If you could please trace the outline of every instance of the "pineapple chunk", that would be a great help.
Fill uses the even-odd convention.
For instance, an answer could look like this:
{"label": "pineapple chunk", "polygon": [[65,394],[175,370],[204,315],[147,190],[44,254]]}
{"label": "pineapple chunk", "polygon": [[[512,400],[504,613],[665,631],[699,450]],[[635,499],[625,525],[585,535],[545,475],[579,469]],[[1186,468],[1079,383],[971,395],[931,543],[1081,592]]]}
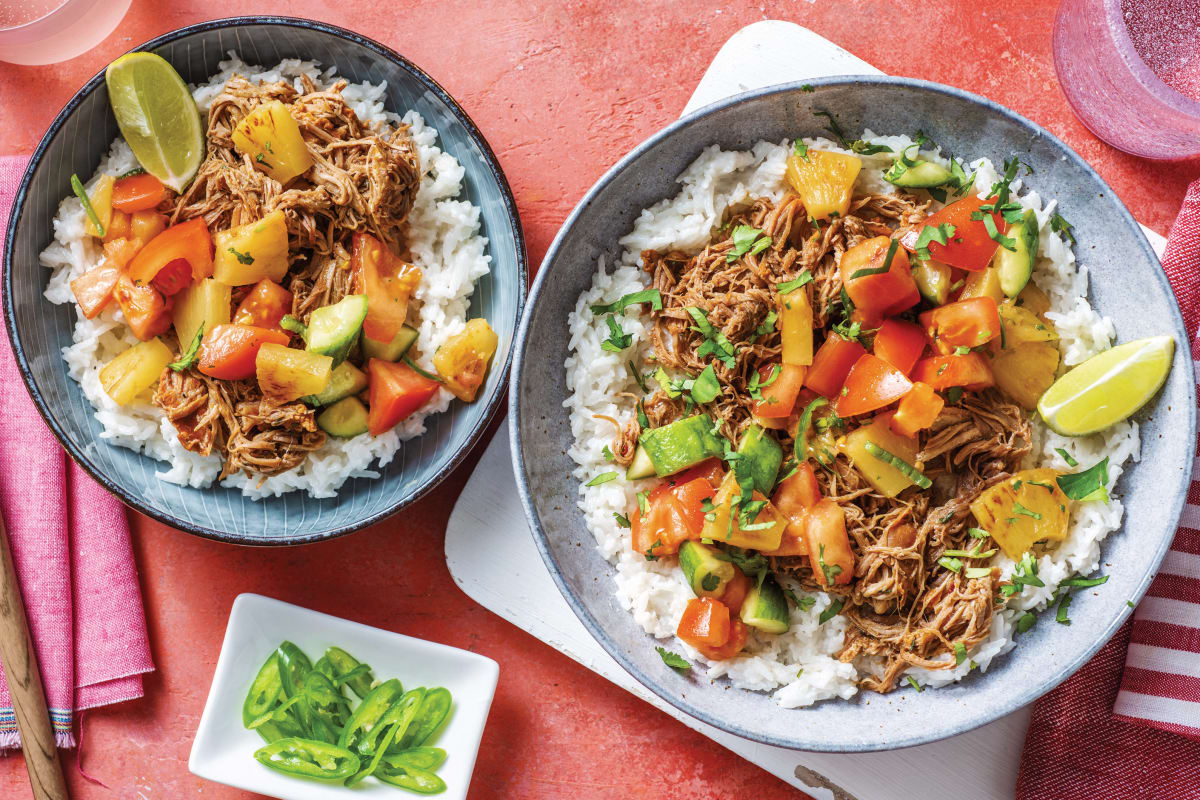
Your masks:
{"label": "pineapple chunk", "polygon": [[1026,343],[1045,342],[1054,342],[1059,338],[1053,324],[1038,317],[1034,311],[1010,302],[1004,302],[997,307],[1002,324],[1003,335],[1001,339],[1003,348],[1012,349]]}
{"label": "pineapple chunk", "polygon": [[1020,343],[1014,347],[1010,344],[994,356],[990,365],[998,388],[1025,410],[1035,410],[1039,399],[1054,381],[1060,358],[1059,350],[1053,342],[1040,341]]}
{"label": "pineapple chunk", "polygon": [[186,350],[202,326],[206,332],[220,325],[230,323],[231,287],[209,277],[180,292],[173,313],[173,322],[181,350]]}
{"label": "pineapple chunk", "polygon": [[248,156],[272,178],[280,183],[285,184],[311,167],[313,160],[303,139],[298,125],[283,102],[276,100],[260,106],[248,114],[236,127],[232,135],[234,145],[242,153]]}
{"label": "pineapple chunk", "polygon": [[1028,309],[1040,318],[1044,318],[1045,313],[1050,309],[1051,304],[1048,295],[1033,283],[1029,281],[1016,299],[1017,305]]}
{"label": "pineapple chunk", "polygon": [[786,178],[803,202],[809,216],[818,219],[828,219],[835,213],[844,217],[849,209],[854,183],[862,167],[862,160],[852,155],[809,149],[805,156],[794,154],[787,159]]}
{"label": "pineapple chunk", "polygon": [[1006,297],[1000,284],[998,269],[993,266],[989,266],[983,270],[971,272],[967,276],[962,290],[958,299],[961,300],[978,297],[990,297],[998,304],[1002,303]]}
{"label": "pineapple chunk", "polygon": [[753,493],[752,499],[766,502],[755,518],[754,524],[770,524],[764,529],[742,530],[732,512],[732,499],[741,492],[732,469],[726,474],[713,500],[714,507],[713,520],[706,519],[701,535],[709,539],[742,548],[769,551],[777,550],[781,545],[783,534],[787,527],[788,521],[775,506],[771,504],[763,494],[757,491]]}
{"label": "pineapple chunk", "polygon": [[463,331],[451,337],[439,347],[433,357],[433,363],[446,388],[463,401],[470,402],[474,400],[498,346],[498,338],[485,319],[478,318],[469,321]]}
{"label": "pineapple chunk", "polygon": [[891,464],[881,460],[868,452],[867,444],[871,443],[920,470],[922,466],[917,460],[918,444],[917,439],[902,436],[891,430],[889,422],[892,414],[880,414],[870,424],[858,428],[843,438],[840,443],[840,449],[851,461],[853,465],[877,491],[888,497],[894,497],[904,490],[915,484],[908,476]]}
{"label": "pineapple chunk", "polygon": [[260,388],[265,396],[281,402],[289,402],[304,396],[320,394],[328,385],[332,372],[332,358],[308,351],[290,348],[284,345],[269,342],[261,346],[256,357],[256,373]]}
{"label": "pineapple chunk", "polygon": [[153,384],[173,358],[172,351],[159,338],[153,338],[134,345],[117,356],[100,370],[99,377],[102,386],[107,394],[120,406],[128,405],[141,393]]}
{"label": "pineapple chunk", "polygon": [[782,354],[781,358],[784,364],[799,366],[807,366],[812,364],[813,356],[813,312],[805,286],[781,296],[778,325],[781,334]]}
{"label": "pineapple chunk", "polygon": [[984,490],[971,505],[971,510],[980,527],[988,531],[1006,555],[1017,561],[1036,542],[1046,540],[1062,541],[1066,537],[1069,519],[1069,500],[1059,487],[1056,479],[1061,473],[1048,467],[1019,471],[1009,478]]}
{"label": "pineapple chunk", "polygon": [[216,251],[213,278],[230,286],[256,284],[265,277],[279,283],[288,271],[288,234],[283,210],[275,210],[260,220],[217,233],[213,238]]}
{"label": "pineapple chunk", "polygon": [[[95,187],[88,196],[89,202],[104,228],[106,233],[112,221],[113,213],[112,198],[115,180],[112,176],[104,175],[98,179]],[[86,216],[85,235],[101,238],[101,233],[89,216]]]}

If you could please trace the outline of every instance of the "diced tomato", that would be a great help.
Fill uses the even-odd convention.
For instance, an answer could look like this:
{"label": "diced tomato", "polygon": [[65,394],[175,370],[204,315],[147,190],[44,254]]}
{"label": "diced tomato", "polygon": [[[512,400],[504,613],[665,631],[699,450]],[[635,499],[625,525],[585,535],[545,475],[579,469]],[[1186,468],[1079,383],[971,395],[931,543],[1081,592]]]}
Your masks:
{"label": "diced tomato", "polygon": [[632,508],[630,516],[633,549],[638,553],[655,556],[672,555],[678,552],[679,545],[686,539],[701,539],[704,521],[703,501],[715,497],[715,490],[708,477],[702,475],[682,483],[677,483],[672,480],[665,481],[647,495],[647,513],[642,514],[639,507]]}
{"label": "diced tomato", "polygon": [[808,552],[806,535],[807,515],[808,510],[821,500],[821,492],[813,469],[810,463],[806,461],[798,465],[794,473],[778,485],[771,499],[773,504],[789,521],[781,541],[780,548],[762,554],[776,557],[791,556],[807,556]]}
{"label": "diced tomato", "polygon": [[916,436],[919,431],[930,427],[944,408],[944,399],[935,392],[931,386],[921,382],[916,382],[908,394],[901,399],[896,411],[889,421],[890,428],[899,435],[911,438]]}
{"label": "diced tomato", "polygon": [[908,254],[897,244],[887,272],[874,272],[883,268],[893,240],[886,236],[878,236],[861,242],[843,253],[840,265],[841,277],[846,291],[866,327],[877,327],[883,318],[897,314],[920,303],[920,293],[912,275]]}
{"label": "diced tomato", "polygon": [[151,285],[167,296],[171,296],[190,286],[192,281],[192,275],[190,263],[184,259],[180,258],[169,263],[159,271],[151,281]]}
{"label": "diced tomato", "polygon": [[907,376],[923,352],[925,345],[925,337],[921,329],[915,324],[900,319],[892,318],[884,321],[876,334],[873,345],[873,353]]}
{"label": "diced tomato", "polygon": [[287,346],[290,338],[286,333],[247,325],[229,324],[220,324],[205,332],[199,350],[198,370],[211,377],[227,380],[239,380],[256,376],[256,359],[260,348],[268,342]]}
{"label": "diced tomato", "polygon": [[839,416],[848,417],[866,413],[882,408],[899,399],[910,391],[912,384],[903,373],[879,357],[869,354],[863,354],[851,369],[847,376],[840,394],[835,398],[834,407]]}
{"label": "diced tomato", "polygon": [[995,381],[991,370],[985,359],[978,352],[971,352],[963,355],[940,355],[920,360],[914,368],[912,376],[914,382],[926,383],[934,389],[941,391],[957,386],[969,390],[978,391],[994,385]]}
{"label": "diced tomato", "polygon": [[683,485],[699,478],[706,478],[715,490],[723,480],[726,472],[720,458],[710,458],[673,476],[670,480],[676,485]]}
{"label": "diced tomato", "polygon": [[165,187],[157,178],[149,173],[142,173],[117,180],[113,188],[112,201],[112,207],[128,214],[136,212],[156,208],[165,195]]}
{"label": "diced tomato", "polygon": [[862,355],[866,354],[866,350],[856,341],[847,340],[832,331],[814,355],[813,362],[805,378],[805,385],[820,395],[828,398],[837,397],[850,370]]}
{"label": "diced tomato", "polygon": [[855,561],[846,530],[844,514],[839,504],[830,498],[824,498],[807,511],[806,537],[811,568],[819,583],[828,586],[827,576],[836,584],[845,584],[852,581]]}
{"label": "diced tomato", "polygon": [[692,645],[711,661],[729,660],[737,656],[745,647],[748,637],[748,627],[738,618],[731,617],[729,636],[725,644],[719,647]]}
{"label": "diced tomato", "polygon": [[363,333],[374,341],[390,342],[399,331],[406,318],[409,300],[422,275],[420,269],[398,258],[382,243],[370,234],[356,233],[353,239],[351,267],[356,283],[356,289],[368,297],[368,310],[363,326]]}
{"label": "diced tomato", "polygon": [[374,436],[384,433],[427,403],[438,390],[440,383],[421,375],[403,362],[391,362],[372,358],[368,363],[369,383],[369,400],[368,431]]}
{"label": "diced tomato", "polygon": [[677,630],[677,637],[694,647],[710,647],[719,648],[728,641],[730,634],[730,609],[721,602],[711,598],[690,598],[681,617]]}
{"label": "diced tomato", "polygon": [[804,383],[807,367],[788,364],[770,364],[759,367],[759,382],[771,381],[761,389],[762,400],[755,404],[753,414],[765,418],[778,418],[790,416],[794,407],[796,399]]}
{"label": "diced tomato", "polygon": [[979,296],[943,305],[921,314],[919,318],[924,332],[939,352],[947,354],[959,347],[974,348],[987,343],[999,336],[1001,327],[996,301],[990,296]]}
{"label": "diced tomato", "polygon": [[127,238],[118,238],[103,243],[103,249],[106,258],[119,268],[124,269],[137,253],[141,245],[136,240]]}
{"label": "diced tomato", "polygon": [[734,577],[728,582],[722,595],[717,599],[727,607],[734,616],[738,614],[753,583],[740,569],[735,569]]}
{"label": "diced tomato", "polygon": [[238,306],[233,318],[234,324],[243,324],[272,329],[278,328],[283,317],[291,311],[293,299],[291,292],[268,278],[264,278],[255,285]]}
{"label": "diced tomato", "polygon": [[135,284],[127,275],[121,274],[111,295],[117,302],[131,331],[141,340],[146,341],[165,332],[171,324],[170,308],[161,294],[153,286]]}
{"label": "diced tomato", "polygon": [[104,309],[112,298],[112,293],[118,282],[120,275],[120,270],[106,259],[98,266],[93,268],[70,282],[70,286],[79,307],[85,318],[92,319]]}
{"label": "diced tomato", "polygon": [[[954,229],[945,245],[934,242],[928,244],[929,254],[934,259],[970,271],[980,271],[987,267],[999,245],[989,235],[983,219],[971,219],[971,215],[980,212],[980,208],[986,201],[977,196],[969,195],[948,205],[931,215],[920,225],[906,232],[901,238],[902,245],[911,252],[915,250],[922,228],[950,223]],[[990,212],[999,232],[1004,230],[1004,221],[998,213]]]}
{"label": "diced tomato", "polygon": [[128,265],[128,273],[133,280],[140,283],[149,283],[159,271],[173,261],[180,258],[187,260],[192,269],[192,277],[195,282],[212,275],[213,267],[213,247],[211,237],[203,218],[197,218],[170,227],[148,241]]}

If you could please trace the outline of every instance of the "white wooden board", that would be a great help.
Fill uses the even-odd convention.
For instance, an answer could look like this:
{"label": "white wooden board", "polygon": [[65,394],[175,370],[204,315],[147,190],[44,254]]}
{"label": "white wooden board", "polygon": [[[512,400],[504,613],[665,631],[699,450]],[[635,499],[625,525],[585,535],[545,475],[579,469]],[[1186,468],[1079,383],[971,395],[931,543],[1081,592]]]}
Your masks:
{"label": "white wooden board", "polygon": [[[445,544],[448,567],[458,585],[475,601],[569,656],[783,780],[822,800],[867,800],[919,796],[998,800],[1013,796],[1022,744],[1029,716],[1026,708],[974,731],[944,741],[900,751],[863,754],[830,754],[797,752],[750,742],[723,732],[681,713],[638,684],[587,632],[561,596],[536,549],[517,496],[506,423],[491,442],[458,501],[449,521]],[[845,74],[881,74],[877,69],[805,28],[784,21],[760,21],[741,30],[721,48],[684,110],[684,114],[730,95],[779,82]],[[1151,244],[1159,254],[1166,240],[1147,229]],[[947,770],[947,763],[970,764],[970,770]]]}

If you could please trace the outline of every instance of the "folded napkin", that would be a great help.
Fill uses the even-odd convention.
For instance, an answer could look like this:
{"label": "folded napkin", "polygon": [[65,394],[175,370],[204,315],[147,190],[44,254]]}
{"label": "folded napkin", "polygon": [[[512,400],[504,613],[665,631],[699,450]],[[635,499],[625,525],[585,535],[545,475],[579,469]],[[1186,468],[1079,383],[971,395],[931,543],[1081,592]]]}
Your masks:
{"label": "folded napkin", "polygon": [[[74,747],[74,712],[142,696],[142,674],[153,669],[128,525],[123,506],[69,459],[38,414],[18,372],[6,330],[0,326],[0,405],[7,425],[0,439],[0,508],[7,530],[59,746]],[[0,157],[0,218],[6,231],[8,214],[25,165],[25,158]],[[0,750],[20,746],[10,695],[0,672]]]}
{"label": "folded napkin", "polygon": [[[1200,474],[1195,474],[1190,487],[1179,530],[1159,572],[1128,625],[1071,679],[1035,703],[1018,778],[1017,800],[1055,800],[1085,796],[1110,800],[1154,798],[1200,798]],[[1181,306],[1186,330],[1195,334],[1200,317],[1200,179],[1190,186],[1181,211],[1171,230],[1162,264]],[[1200,339],[1191,342],[1192,359],[1200,358]]]}

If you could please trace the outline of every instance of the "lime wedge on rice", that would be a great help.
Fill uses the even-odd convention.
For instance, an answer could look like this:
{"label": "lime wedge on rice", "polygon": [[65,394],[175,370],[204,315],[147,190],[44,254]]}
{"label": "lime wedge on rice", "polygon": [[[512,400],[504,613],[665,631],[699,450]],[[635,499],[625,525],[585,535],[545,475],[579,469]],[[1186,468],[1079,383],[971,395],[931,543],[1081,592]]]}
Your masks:
{"label": "lime wedge on rice", "polygon": [[1125,343],[1100,353],[1079,364],[1055,381],[1039,400],[1038,411],[1048,426],[1060,435],[1081,436],[1102,430],[1130,416],[1154,396],[1164,383],[1172,364],[1174,343],[1170,336],[1157,336]]}
{"label": "lime wedge on rice", "polygon": [[164,58],[150,52],[134,52],[122,56],[111,63],[106,70],[106,81],[111,105],[122,134],[143,168],[177,192],[181,192],[195,175],[204,156],[204,136],[196,103],[182,78]]}

